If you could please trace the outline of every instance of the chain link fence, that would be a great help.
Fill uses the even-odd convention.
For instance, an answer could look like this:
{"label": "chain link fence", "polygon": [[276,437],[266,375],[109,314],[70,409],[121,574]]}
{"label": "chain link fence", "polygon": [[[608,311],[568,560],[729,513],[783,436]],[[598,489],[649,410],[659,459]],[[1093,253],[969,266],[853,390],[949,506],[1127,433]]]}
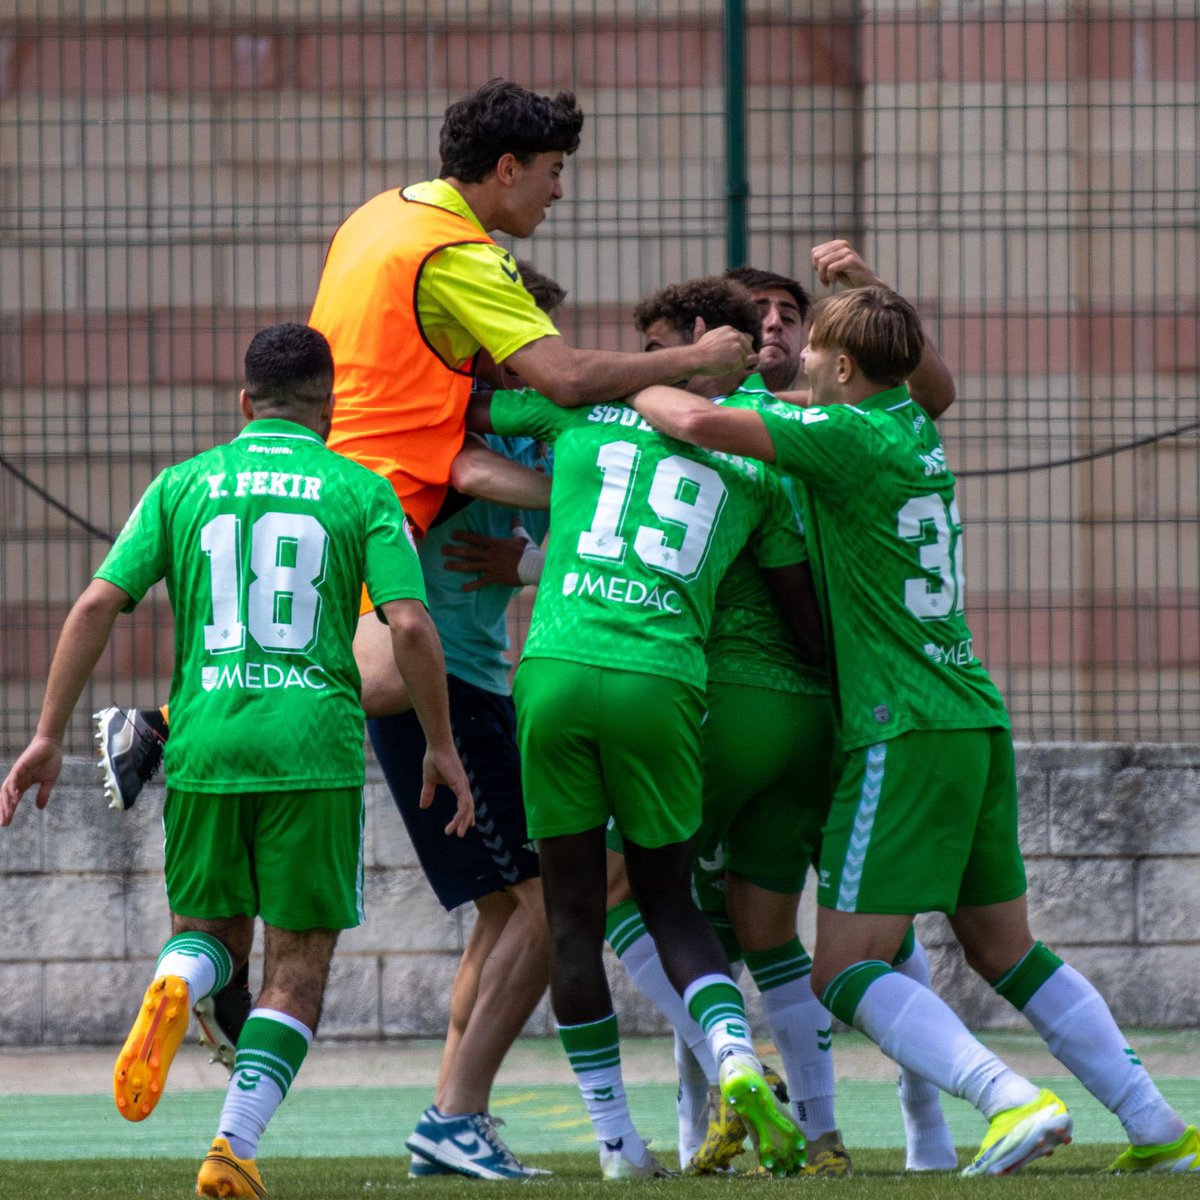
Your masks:
{"label": "chain link fence", "polygon": [[[106,0],[0,0],[0,751],[10,757],[32,731],[59,625],[144,486],[158,469],[234,434],[241,352],[257,327],[306,317],[329,237],[346,213],[383,188],[437,174],[437,132],[445,105],[497,74],[544,92],[571,86],[587,111],[583,145],[566,170],[566,197],[521,253],[569,289],[560,329],[578,344],[636,348],[629,312],[646,291],[745,260],[813,285],[810,247],[843,236],[922,312],[957,381],[959,401],[941,421],[967,527],[968,614],[980,653],[1009,697],[1017,736],[1033,740],[1193,741],[1200,737],[1200,488],[1197,453],[1200,24],[1194,4],[1163,0],[1071,2],[723,2],[325,3],[217,4]],[[119,629],[73,725],[73,751],[87,747],[86,707],[165,701],[173,650],[165,595],[153,594]]]}

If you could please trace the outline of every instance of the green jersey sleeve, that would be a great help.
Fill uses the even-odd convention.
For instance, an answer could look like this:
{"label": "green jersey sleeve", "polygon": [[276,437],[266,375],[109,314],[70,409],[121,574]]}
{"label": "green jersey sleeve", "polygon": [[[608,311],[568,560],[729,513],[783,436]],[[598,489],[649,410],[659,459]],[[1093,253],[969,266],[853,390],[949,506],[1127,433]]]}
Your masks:
{"label": "green jersey sleeve", "polygon": [[94,576],[112,583],[130,595],[131,601],[123,611],[131,611],[153,585],[166,575],[169,555],[169,542],[164,502],[170,468],[154,479],[130,515],[117,539]]}
{"label": "green jersey sleeve", "polygon": [[791,405],[766,405],[759,410],[775,448],[777,468],[826,492],[843,492],[858,489],[873,470],[873,465],[885,448],[875,432],[859,411],[848,405],[801,408]]}
{"label": "green jersey sleeve", "polygon": [[399,599],[417,599],[426,604],[426,595],[420,563],[400,505],[394,491],[385,478],[373,474],[375,494],[367,511],[364,572],[367,591],[376,605]]}
{"label": "green jersey sleeve", "polygon": [[518,390],[497,390],[492,395],[490,405],[490,417],[493,430],[499,436],[524,436],[553,443],[564,429],[578,422],[578,410],[565,409],[534,389],[527,388]]}

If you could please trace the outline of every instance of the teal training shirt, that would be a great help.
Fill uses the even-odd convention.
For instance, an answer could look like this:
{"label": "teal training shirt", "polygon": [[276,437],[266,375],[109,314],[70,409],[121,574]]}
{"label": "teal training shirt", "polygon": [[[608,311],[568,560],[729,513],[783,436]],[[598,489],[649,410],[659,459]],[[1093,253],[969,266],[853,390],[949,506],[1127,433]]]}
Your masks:
{"label": "teal training shirt", "polygon": [[[442,641],[448,674],[482,689],[500,695],[510,695],[510,663],[504,655],[509,647],[507,616],[508,604],[519,589],[494,584],[468,593],[461,590],[474,576],[446,569],[443,547],[454,544],[454,532],[462,529],[493,537],[511,537],[514,520],[540,545],[549,526],[549,511],[518,510],[476,499],[445,521],[433,526],[417,546],[432,616]],[[502,438],[489,434],[486,440],[492,449],[518,463],[550,473],[551,457],[539,454],[536,440],[522,437]]]}

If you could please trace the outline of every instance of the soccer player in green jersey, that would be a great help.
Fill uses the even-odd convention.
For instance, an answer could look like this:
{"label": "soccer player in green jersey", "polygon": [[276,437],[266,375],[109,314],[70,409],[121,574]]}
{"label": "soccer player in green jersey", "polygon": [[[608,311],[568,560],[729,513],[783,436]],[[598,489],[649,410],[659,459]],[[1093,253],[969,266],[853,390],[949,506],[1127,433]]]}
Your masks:
{"label": "soccer player in green jersey", "polygon": [[[800,892],[829,806],[835,741],[828,675],[808,664],[825,659],[811,578],[805,566],[787,591],[793,623],[806,634],[803,654],[777,606],[762,573],[744,550],[722,580],[706,648],[708,669],[707,714],[703,731],[704,816],[696,845],[695,889],[702,909],[718,931],[730,960],[745,958],[760,989],[770,1034],[779,1049],[809,1149],[804,1174],[834,1176],[850,1173],[850,1160],[836,1128],[829,1014],[814,996],[807,977],[812,963],[795,935]],[[681,1158],[691,1171],[719,1170],[740,1153],[745,1132],[716,1096],[701,1104],[716,1073],[695,1023],[689,1021],[663,972],[631,901],[625,900],[609,910],[610,939],[635,983],[676,1026]],[[785,307],[803,322],[810,302],[801,284],[768,272],[750,271],[668,287],[641,302],[633,315],[647,351],[688,341],[705,324],[723,321],[729,280],[743,277],[767,291],[772,308]],[[919,1170],[955,1165],[955,1152],[934,1088],[923,1082],[924,1097],[910,1072],[901,1073],[909,1167]],[[758,373],[743,379],[692,378],[686,390],[727,404],[757,408],[775,400]],[[899,968],[930,982],[923,948],[909,935]],[[762,314],[764,300],[750,289]]]}
{"label": "soccer player in green jersey", "polygon": [[686,441],[771,462],[804,482],[805,528],[823,612],[846,759],[823,834],[813,986],[832,1013],[863,1031],[901,1064],[976,1105],[990,1122],[980,1150],[964,1174],[1009,1174],[1071,1139],[1072,1119],[1059,1098],[1018,1075],[977,1041],[944,1001],[888,966],[918,911],[945,911],[971,965],[1030,1020],[1057,1058],[1122,1121],[1132,1145],[1111,1165],[1114,1171],[1195,1169],[1200,1157],[1200,1135],[1165,1102],[1091,983],[1030,934],[1017,829],[1016,779],[1008,717],[1001,698],[977,657],[963,615],[962,530],[952,477],[934,425],[900,386],[919,359],[925,342],[918,315],[902,298],[880,288],[861,288],[823,300],[816,310],[803,361],[816,407],[750,411],[714,406],[676,388],[647,388],[632,403],[655,427]]}
{"label": "soccer player in green jersey", "polygon": [[[700,734],[705,676],[703,646],[719,579],[748,539],[766,566],[795,562],[803,555],[793,511],[778,481],[757,462],[695,452],[658,436],[623,404],[565,410],[532,393],[500,392],[479,403],[484,429],[503,434],[525,433],[555,443],[552,530],[530,631],[514,687],[529,833],[537,838],[553,946],[550,995],[563,1040],[596,1130],[604,1173],[610,1178],[661,1173],[632,1126],[621,1081],[616,1023],[602,962],[605,904],[605,826],[612,816],[624,839],[629,882],[673,984],[705,1032],[720,1070],[722,1092],[747,1119],[766,1167],[787,1174],[800,1166],[802,1137],[766,1087],[750,1041],[743,1003],[714,934],[691,900],[689,843],[700,822]],[[758,334],[758,314],[745,293],[736,326]]]}
{"label": "soccer player in green jersey", "polygon": [[352,647],[361,587],[367,583],[391,630],[393,655],[408,682],[427,740],[425,801],[440,782],[453,788],[459,803],[445,832],[463,834],[474,819],[470,788],[451,736],[442,652],[425,604],[420,568],[395,494],[384,479],[324,447],[333,407],[331,354],[323,335],[304,325],[279,325],[260,331],[248,346],[241,408],[249,423],[236,439],[162,472],[149,486],[92,582],[69,613],[52,663],[37,734],[0,785],[0,825],[8,825],[23,793],[37,784],[37,806],[45,806],[62,765],[61,745],[68,719],[120,612],[129,610],[164,577],[175,615],[175,659],[170,702],[182,719],[165,749],[170,782],[164,806],[166,884],[173,928],[114,1071],[114,1098],[122,1117],[138,1122],[153,1112],[195,1003],[221,989],[249,955],[256,914],[265,924],[264,986],[238,1040],[234,1069],[213,1144],[199,1171],[200,1196],[265,1196],[256,1161],[257,1142],[301,1066],[316,1029],[325,982],[338,932],[363,920],[363,717]]}

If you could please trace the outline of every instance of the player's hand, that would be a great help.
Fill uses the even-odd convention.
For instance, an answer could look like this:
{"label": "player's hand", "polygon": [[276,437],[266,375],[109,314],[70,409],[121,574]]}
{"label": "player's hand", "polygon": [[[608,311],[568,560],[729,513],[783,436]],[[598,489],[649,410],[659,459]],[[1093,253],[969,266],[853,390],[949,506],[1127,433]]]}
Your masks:
{"label": "player's hand", "polygon": [[443,831],[447,836],[456,835],[461,838],[475,822],[474,798],[468,778],[455,748],[452,745],[441,751],[428,746],[423,763],[423,785],[418,807],[429,808],[433,801],[436,787],[440,785],[448,787],[454,792],[457,802],[456,813]]}
{"label": "player's hand", "polygon": [[758,357],[752,346],[751,336],[730,326],[720,326],[710,330],[706,329],[702,318],[697,318],[692,348],[698,356],[693,368],[693,374],[718,376],[740,372],[747,375],[757,365]]}
{"label": "player's hand", "polygon": [[62,767],[62,753],[60,744],[46,737],[36,737],[15,762],[0,788],[0,826],[8,826],[24,793],[35,784],[39,786],[35,805],[40,809],[45,807]]}
{"label": "player's hand", "polygon": [[867,286],[888,287],[886,283],[876,275],[857,251],[848,242],[839,239],[816,246],[811,253],[813,267],[821,284],[828,286],[839,284],[854,288]]}
{"label": "player's hand", "polygon": [[452,535],[453,541],[441,548],[447,570],[476,574],[477,578],[463,583],[461,590],[467,592],[478,590],[492,584],[514,587],[524,586],[517,570],[528,541],[522,537],[493,537],[466,530],[455,530]]}

